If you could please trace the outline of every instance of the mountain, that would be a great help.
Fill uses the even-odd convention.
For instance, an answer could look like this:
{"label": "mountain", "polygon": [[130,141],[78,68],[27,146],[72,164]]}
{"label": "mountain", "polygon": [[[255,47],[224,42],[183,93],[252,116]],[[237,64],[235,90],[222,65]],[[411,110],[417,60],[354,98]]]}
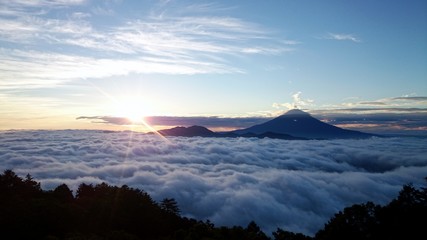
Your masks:
{"label": "mountain", "polygon": [[313,117],[309,114],[299,109],[293,109],[282,115],[267,122],[244,129],[233,131],[233,133],[240,135],[249,133],[258,134],[262,134],[268,132],[280,134],[287,134],[295,137],[299,137],[311,139],[331,139],[368,138],[376,135],[350,130],[340,128],[323,122]]}
{"label": "mountain", "polygon": [[248,138],[252,137],[261,138],[282,139],[287,140],[308,140],[307,138],[299,137],[292,136],[288,134],[283,134],[271,132],[265,132],[260,134],[250,133],[239,134],[233,133],[229,133],[225,136],[234,137],[244,137]]}
{"label": "mountain", "polygon": [[176,127],[169,129],[160,130],[157,132],[164,136],[170,136],[193,137],[197,137],[195,136],[204,137],[229,137],[233,138],[237,137],[254,138],[270,138],[274,139],[297,140],[307,140],[304,138],[291,136],[287,134],[283,134],[270,132],[265,132],[260,134],[250,133],[238,134],[231,132],[220,133],[214,132],[202,126],[193,126],[189,127]]}
{"label": "mountain", "polygon": [[216,133],[204,127],[200,126],[192,126],[190,127],[176,127],[169,129],[160,130],[158,131],[161,135],[166,136],[176,136],[193,137],[197,136],[206,137],[214,137],[218,135],[218,133]]}
{"label": "mountain", "polygon": [[294,109],[276,118],[261,124],[250,127],[249,128],[222,133],[214,132],[202,126],[180,127],[175,127],[170,129],[166,129],[158,131],[162,136],[201,137],[245,137],[268,138],[292,140],[317,139],[359,139],[368,138],[376,135],[350,130],[340,128],[323,122],[311,116],[310,114],[298,109]]}

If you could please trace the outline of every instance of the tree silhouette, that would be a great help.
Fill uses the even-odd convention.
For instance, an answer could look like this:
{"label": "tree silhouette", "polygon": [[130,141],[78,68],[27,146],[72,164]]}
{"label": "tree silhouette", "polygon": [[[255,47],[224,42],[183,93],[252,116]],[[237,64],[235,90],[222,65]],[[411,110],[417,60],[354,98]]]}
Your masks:
{"label": "tree silhouette", "polygon": [[264,232],[262,232],[259,226],[253,221],[251,221],[248,225],[246,229],[247,233],[247,239],[260,240],[268,239]]}
{"label": "tree silhouette", "polygon": [[274,237],[274,240],[311,240],[314,239],[310,237],[300,233],[295,233],[283,230],[279,228],[274,232],[272,233]]}
{"label": "tree silhouette", "polygon": [[426,188],[417,189],[410,185],[404,185],[397,198],[393,200],[387,205],[383,207],[376,205],[371,202],[364,204],[358,204],[345,208],[343,212],[338,213],[324,226],[326,227],[316,233],[316,239],[409,239],[427,239],[427,232],[424,230],[427,229],[427,192]]}
{"label": "tree silhouette", "polygon": [[172,214],[179,215],[180,211],[180,210],[176,201],[174,198],[164,198],[160,203],[160,205],[161,209],[167,212]]}
{"label": "tree silhouette", "polygon": [[427,239],[427,232],[424,230],[427,229],[427,193],[426,188],[421,188],[421,190],[415,189],[410,183],[409,185],[405,185],[399,193],[399,196],[378,212],[378,222],[379,220],[378,232],[389,239]]}
{"label": "tree silhouette", "polygon": [[326,224],[324,229],[319,231],[316,235],[316,239],[331,239],[329,240],[338,239],[372,239],[372,234],[376,224],[377,224],[376,213],[380,207],[371,202],[367,202],[366,204],[356,204],[350,207],[345,208],[343,212],[340,211],[339,213],[335,214],[333,218]]}
{"label": "tree silhouette", "polygon": [[54,197],[55,198],[63,202],[71,203],[74,199],[72,192],[66,184],[62,184],[60,185],[54,189],[52,193]]}
{"label": "tree silhouette", "polygon": [[[44,205],[43,192],[40,187],[39,183],[35,182],[29,174],[27,175],[25,180],[19,177],[12,170],[5,170],[3,174],[0,177],[0,232],[7,238],[26,238],[32,236],[40,236],[44,234],[45,230],[42,226],[45,222],[44,213],[45,215],[44,209],[38,207]],[[23,229],[29,230],[24,232]]]}
{"label": "tree silhouette", "polygon": [[[201,239],[208,240],[266,240],[270,239],[253,220],[244,228],[240,226],[226,227],[216,227],[208,220],[204,222],[189,218],[181,217],[177,201],[172,198],[165,198],[158,204],[143,190],[131,188],[125,185],[121,187],[113,186],[103,183],[95,185],[89,184],[82,184],[78,187],[75,198],[67,184],[62,184],[50,191],[43,191],[38,183],[28,174],[25,178],[21,178],[10,170],[6,170],[0,176],[0,239],[65,239],[69,240],[90,239],[96,240],[101,239],[153,239],[166,240],[170,239],[197,240]],[[410,185],[404,185],[397,198],[393,200],[387,205],[382,207],[371,202],[350,206],[335,214],[325,225],[324,229],[319,230],[313,238],[297,233],[285,231],[279,228],[272,234],[274,240],[345,239],[427,239],[427,219],[427,187],[418,189]]]}

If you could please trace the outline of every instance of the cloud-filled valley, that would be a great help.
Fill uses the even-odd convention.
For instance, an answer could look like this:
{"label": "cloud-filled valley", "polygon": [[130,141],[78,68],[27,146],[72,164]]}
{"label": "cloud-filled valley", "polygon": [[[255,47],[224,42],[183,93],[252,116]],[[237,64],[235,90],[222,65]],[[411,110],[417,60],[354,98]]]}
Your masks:
{"label": "cloud-filled valley", "polygon": [[364,140],[333,140],[289,141],[269,139],[235,138],[187,138],[173,137],[165,139],[159,136],[130,132],[64,130],[60,131],[0,131],[0,170],[12,169],[20,176],[30,173],[36,180],[41,181],[43,189],[51,189],[64,182],[74,189],[81,183],[97,183],[104,182],[117,185],[127,185],[145,190],[157,201],[167,197],[175,198],[178,202],[183,215],[203,220],[209,219],[217,225],[246,225],[253,219],[268,233],[280,228],[312,235],[321,228],[333,214],[352,204],[370,201],[380,204],[386,204],[397,195],[403,184],[412,183],[416,185],[423,183],[427,172],[426,138],[375,138]]}

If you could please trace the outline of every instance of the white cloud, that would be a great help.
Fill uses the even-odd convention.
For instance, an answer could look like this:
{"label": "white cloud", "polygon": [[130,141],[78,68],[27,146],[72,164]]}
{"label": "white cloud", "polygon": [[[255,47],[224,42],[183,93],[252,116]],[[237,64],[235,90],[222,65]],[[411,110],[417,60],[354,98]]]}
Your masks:
{"label": "white cloud", "polygon": [[180,9],[180,11],[191,13],[198,12],[198,13],[202,12],[206,13],[210,13],[214,11],[216,12],[223,11],[231,10],[236,8],[237,7],[229,6],[224,6],[220,4],[213,2],[209,2],[211,3],[197,3],[187,6],[183,9]]}
{"label": "white cloud", "polygon": [[6,1],[6,3],[1,3],[6,5],[4,6],[17,7],[37,7],[56,6],[63,6],[78,5],[83,3],[87,1],[85,0],[34,0],[30,1],[24,0],[16,0],[12,1]]}
{"label": "white cloud", "polygon": [[237,72],[239,71],[218,63],[198,62],[195,60],[175,60],[167,58],[141,58],[117,59],[86,57],[74,55],[69,55],[32,51],[11,50],[7,49],[0,49],[0,67],[3,71],[0,74],[0,89],[28,87],[48,87],[76,79],[99,78],[121,75],[126,75],[134,73],[189,74],[214,73],[223,73],[233,71]]}
{"label": "white cloud", "polygon": [[22,176],[29,173],[42,183],[43,188],[53,188],[62,183],[67,183],[75,190],[79,183],[98,183],[103,181],[119,185],[125,184],[145,190],[157,200],[167,197],[176,198],[184,215],[201,219],[210,219],[217,225],[246,225],[253,219],[267,232],[275,231],[277,227],[313,235],[335,213],[347,206],[368,201],[385,204],[397,195],[402,185],[411,182],[418,186],[423,183],[427,167],[425,159],[426,139],[396,138],[357,140],[306,141],[290,141],[266,139],[231,138],[170,138],[166,141],[158,137],[126,132],[78,131],[2,131],[0,135],[0,170],[12,169]]}
{"label": "white cloud", "polygon": [[287,45],[296,45],[301,44],[301,42],[293,40],[283,40],[282,42]]}
{"label": "white cloud", "polygon": [[296,108],[301,109],[303,109],[315,106],[314,101],[315,100],[303,98],[301,97],[302,91],[301,93],[300,91],[293,94],[292,95],[293,102],[277,103],[273,103],[272,107],[279,109],[283,107],[287,110]]}
{"label": "white cloud", "polygon": [[[408,108],[408,112],[412,110],[410,108],[427,108],[427,96],[417,96],[416,94],[411,96],[407,95],[400,97],[393,97],[364,101],[360,99],[354,99],[354,101],[347,101],[341,104],[342,106],[347,107],[355,108],[360,107],[371,107],[372,111],[379,110],[383,111],[387,111],[387,107],[391,110],[394,108]],[[383,106],[383,109],[378,109],[378,106]]]}
{"label": "white cloud", "polygon": [[328,33],[327,36],[323,37],[326,39],[336,40],[343,41],[352,41],[357,43],[361,42],[361,39],[352,34],[334,33]]}
{"label": "white cloud", "polygon": [[253,47],[251,48],[246,48],[242,49],[243,54],[244,53],[253,54],[261,54],[274,55],[278,55],[284,52],[290,52],[295,50],[291,48],[271,48],[257,47]]}
{"label": "white cloud", "polygon": [[[53,14],[46,14],[42,12],[35,14],[25,14],[34,10],[49,6],[59,7],[84,3],[81,1],[37,1],[30,3],[20,1],[6,6],[3,12],[9,12],[8,17],[0,17],[0,41],[8,42],[1,50],[2,79],[0,84],[9,88],[23,86],[52,86],[56,84],[83,78],[97,78],[109,76],[125,75],[131,73],[188,74],[223,73],[242,73],[243,71],[226,60],[228,56],[240,56],[246,54],[278,55],[293,50],[286,46],[293,43],[276,41],[270,32],[255,24],[237,18],[218,16],[177,16],[163,14],[161,18],[150,17],[131,19],[127,22],[101,27],[93,25],[88,13],[71,11],[69,18],[52,18]],[[263,38],[262,44],[252,42]],[[50,46],[48,50],[42,46]]]}
{"label": "white cloud", "polygon": [[11,42],[16,44],[29,43],[33,44],[39,41],[47,43],[51,43],[60,44],[67,39],[77,39],[83,36],[90,35],[94,32],[89,23],[85,21],[77,19],[69,20],[53,19],[45,18],[38,16],[31,16],[24,15],[15,19],[3,18],[0,17],[0,40]]}
{"label": "white cloud", "polygon": [[91,16],[91,14],[83,12],[73,12],[71,15],[72,18],[77,19],[83,19],[87,18]]}
{"label": "white cloud", "polygon": [[25,0],[17,0],[9,1],[1,1],[0,10],[0,16],[9,16],[7,17],[14,16],[18,16],[22,17],[27,16],[37,16],[44,15],[53,9],[65,8],[67,7],[80,5],[85,3],[87,0],[33,0],[29,1]]}

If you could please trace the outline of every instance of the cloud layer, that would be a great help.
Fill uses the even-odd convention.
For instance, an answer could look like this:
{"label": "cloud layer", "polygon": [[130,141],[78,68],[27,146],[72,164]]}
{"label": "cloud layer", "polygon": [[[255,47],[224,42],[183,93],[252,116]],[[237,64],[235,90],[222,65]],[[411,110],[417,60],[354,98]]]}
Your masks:
{"label": "cloud layer", "polygon": [[425,153],[426,139],[402,138],[326,141],[288,141],[267,139],[227,138],[164,138],[129,132],[65,131],[0,131],[0,170],[12,169],[20,175],[31,174],[42,183],[42,188],[51,189],[62,183],[66,183],[75,190],[80,183],[95,183],[106,182],[119,185],[125,184],[145,190],[157,200],[167,197],[176,198],[184,215],[201,219],[209,219],[217,225],[245,225],[253,219],[268,233],[279,227],[289,230],[313,234],[336,212],[349,205],[370,200],[383,205],[396,196],[402,185],[411,182],[417,185],[422,183],[427,171],[427,157]]}

